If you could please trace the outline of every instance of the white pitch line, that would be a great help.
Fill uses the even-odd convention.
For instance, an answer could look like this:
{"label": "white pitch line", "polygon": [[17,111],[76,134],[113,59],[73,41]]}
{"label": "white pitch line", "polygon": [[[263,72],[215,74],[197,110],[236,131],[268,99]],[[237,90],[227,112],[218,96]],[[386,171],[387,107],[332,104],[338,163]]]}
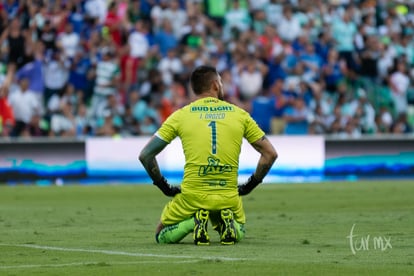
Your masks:
{"label": "white pitch line", "polygon": [[0,269],[19,269],[34,268],[55,267],[81,266],[98,265],[106,266],[119,265],[144,264],[157,263],[191,263],[198,262],[198,260],[186,260],[184,261],[173,261],[175,262],[167,261],[145,261],[123,262],[109,262],[111,263],[103,262],[76,262],[72,263],[50,264],[42,264],[20,265],[16,265],[0,266]]}
{"label": "white pitch line", "polygon": [[0,243],[0,246],[32,248],[37,249],[50,250],[59,251],[74,252],[97,253],[109,255],[119,255],[137,257],[152,257],[165,258],[188,259],[196,259],[211,260],[234,261],[242,261],[246,259],[241,258],[221,257],[219,256],[215,257],[204,256],[194,257],[196,256],[176,255],[153,254],[147,253],[136,253],[120,251],[104,250],[89,249],[75,248],[68,248],[60,247],[46,246],[30,244],[4,244]]}

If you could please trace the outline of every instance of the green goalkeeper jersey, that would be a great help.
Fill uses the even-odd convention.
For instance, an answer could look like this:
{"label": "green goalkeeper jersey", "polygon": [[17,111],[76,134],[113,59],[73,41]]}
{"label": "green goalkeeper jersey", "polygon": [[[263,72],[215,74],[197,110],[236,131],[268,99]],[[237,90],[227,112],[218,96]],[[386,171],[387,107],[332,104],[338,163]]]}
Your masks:
{"label": "green goalkeeper jersey", "polygon": [[237,194],[237,185],[239,158],[243,137],[251,144],[263,137],[264,133],[246,111],[230,103],[212,97],[208,97],[197,100],[175,112],[162,124],[156,135],[161,139],[169,143],[178,136],[181,140],[185,158],[184,178],[181,187],[182,193],[228,194],[230,196]]}

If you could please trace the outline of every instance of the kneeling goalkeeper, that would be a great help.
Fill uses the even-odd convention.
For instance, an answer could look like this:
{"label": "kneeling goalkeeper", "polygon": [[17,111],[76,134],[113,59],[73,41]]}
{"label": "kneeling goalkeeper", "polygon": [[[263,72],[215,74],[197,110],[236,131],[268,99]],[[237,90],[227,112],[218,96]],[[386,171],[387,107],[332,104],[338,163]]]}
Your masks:
{"label": "kneeling goalkeeper", "polygon": [[[260,183],[269,171],[277,157],[276,151],[263,132],[247,112],[240,108],[223,100],[224,96],[222,80],[215,68],[210,66],[199,66],[191,73],[190,84],[196,98],[193,102],[174,112],[163,124],[140,153],[139,159],[156,186],[166,195],[172,198],[163,209],[160,222],[156,230],[156,242],[161,243],[177,243],[193,231],[194,243],[198,245],[209,245],[210,239],[207,230],[208,221],[210,221],[213,229],[219,232],[221,244],[233,244],[241,240],[244,236],[245,214],[243,208],[241,196],[247,195]],[[184,176],[181,186],[170,185],[161,173],[155,157],[177,136],[180,138],[185,156]],[[239,158],[243,137],[261,154],[256,169],[245,184],[239,186],[237,182],[238,176]]]}

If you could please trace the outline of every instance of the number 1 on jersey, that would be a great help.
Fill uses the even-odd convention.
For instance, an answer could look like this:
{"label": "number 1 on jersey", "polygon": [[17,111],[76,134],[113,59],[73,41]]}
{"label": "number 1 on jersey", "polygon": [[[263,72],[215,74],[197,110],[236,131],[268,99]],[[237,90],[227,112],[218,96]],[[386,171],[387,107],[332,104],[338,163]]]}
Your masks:
{"label": "number 1 on jersey", "polygon": [[212,154],[216,154],[217,150],[217,142],[216,137],[217,139],[216,125],[216,121],[212,121],[207,125],[210,127],[211,127],[212,149]]}

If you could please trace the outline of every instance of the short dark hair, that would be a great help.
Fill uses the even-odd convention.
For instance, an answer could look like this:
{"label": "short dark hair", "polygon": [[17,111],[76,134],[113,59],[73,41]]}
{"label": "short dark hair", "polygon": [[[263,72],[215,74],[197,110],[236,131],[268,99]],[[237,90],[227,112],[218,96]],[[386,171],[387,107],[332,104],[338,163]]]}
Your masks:
{"label": "short dark hair", "polygon": [[196,95],[197,95],[209,90],[211,86],[211,82],[218,76],[218,73],[215,67],[211,66],[203,65],[195,68],[191,74],[190,79],[190,84],[193,91]]}

